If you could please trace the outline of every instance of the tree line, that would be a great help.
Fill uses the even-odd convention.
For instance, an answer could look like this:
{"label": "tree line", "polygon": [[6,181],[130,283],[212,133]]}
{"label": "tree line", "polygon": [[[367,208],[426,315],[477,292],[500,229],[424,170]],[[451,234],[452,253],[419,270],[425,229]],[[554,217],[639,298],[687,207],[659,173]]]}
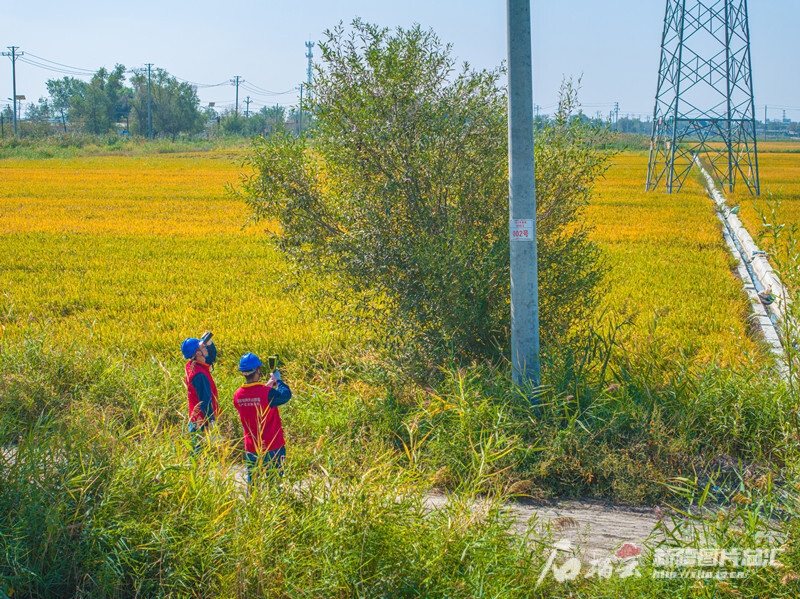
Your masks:
{"label": "tree line", "polygon": [[[201,107],[196,87],[189,83],[180,81],[163,69],[155,68],[150,73],[148,94],[148,73],[136,72],[126,81],[126,67],[118,63],[113,69],[100,68],[88,82],[70,76],[46,81],[48,96],[28,105],[23,115],[18,115],[18,130],[22,136],[39,136],[63,133],[82,133],[99,135],[122,133],[145,136],[151,134],[158,137],[203,133],[253,136],[272,133],[281,130],[296,130],[299,126],[297,113],[282,106],[264,107],[245,116],[233,110],[217,111],[212,107]],[[1,113],[3,121],[9,126],[14,119],[11,107],[6,107]]]}

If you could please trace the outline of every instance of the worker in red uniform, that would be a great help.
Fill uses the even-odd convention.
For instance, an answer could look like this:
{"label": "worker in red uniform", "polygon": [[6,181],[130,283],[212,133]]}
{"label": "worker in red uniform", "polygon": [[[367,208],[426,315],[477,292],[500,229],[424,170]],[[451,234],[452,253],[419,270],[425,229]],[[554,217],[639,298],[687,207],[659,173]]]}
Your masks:
{"label": "worker in red uniform", "polygon": [[213,341],[203,342],[199,339],[193,338],[188,338],[182,343],[181,350],[184,357],[188,361],[185,367],[189,409],[189,430],[192,441],[193,456],[198,452],[202,441],[202,432],[211,431],[215,429],[215,421],[219,411],[217,389],[210,368],[216,360],[217,351]]}
{"label": "worker in red uniform", "polygon": [[266,383],[262,381],[262,363],[256,355],[247,352],[240,360],[239,370],[245,377],[246,383],[235,393],[234,404],[239,412],[243,427],[248,477],[248,484],[252,483],[254,476],[261,471],[282,475],[286,453],[281,418],[277,407],[287,403],[291,398],[291,389],[282,381],[280,371],[276,368]]}

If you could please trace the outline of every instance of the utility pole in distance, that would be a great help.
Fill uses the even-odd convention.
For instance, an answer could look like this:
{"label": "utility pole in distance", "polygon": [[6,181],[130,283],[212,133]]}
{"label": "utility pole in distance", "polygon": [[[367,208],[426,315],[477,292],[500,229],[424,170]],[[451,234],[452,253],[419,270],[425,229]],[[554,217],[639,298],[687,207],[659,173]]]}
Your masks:
{"label": "utility pole in distance", "polygon": [[7,48],[11,51],[9,52],[3,52],[2,55],[10,57],[12,62],[12,80],[13,102],[14,106],[13,113],[13,124],[15,137],[17,134],[17,101],[16,82],[15,67],[16,59],[24,55],[24,52],[16,52],[19,47],[15,46],[11,46]]}
{"label": "utility pole in distance", "polygon": [[518,386],[526,384],[538,386],[540,382],[539,337],[539,321],[536,208],[534,156],[531,27],[530,0],[507,0],[508,46],[508,90],[509,186],[509,220],[511,293],[511,358],[513,383]]}
{"label": "utility pole in distance", "polygon": [[236,92],[235,107],[235,114],[238,118],[238,110],[239,84],[245,82],[241,77],[237,75],[231,81],[232,84],[235,85]]}
{"label": "utility pole in distance", "polygon": [[302,105],[303,97],[303,82],[300,85],[300,94],[299,107],[298,111],[299,117],[298,134],[302,133],[303,119]]}
{"label": "utility pole in distance", "polygon": [[250,96],[247,96],[245,103],[246,103],[246,107],[245,118],[247,119],[249,115],[249,106],[251,102]]}
{"label": "utility pole in distance", "polygon": [[152,109],[151,86],[151,71],[152,63],[148,63],[146,64],[148,71],[148,138],[152,139],[153,136],[152,131]]}

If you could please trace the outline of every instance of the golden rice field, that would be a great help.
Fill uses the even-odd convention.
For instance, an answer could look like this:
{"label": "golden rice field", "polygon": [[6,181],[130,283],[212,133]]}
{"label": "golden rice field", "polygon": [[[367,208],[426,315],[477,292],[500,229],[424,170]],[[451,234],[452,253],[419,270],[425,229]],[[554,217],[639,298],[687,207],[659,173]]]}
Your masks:
{"label": "golden rice field", "polygon": [[108,156],[52,160],[0,160],[0,232],[5,250],[0,261],[0,322],[4,338],[41,330],[124,351],[138,357],[153,354],[161,358],[175,356],[181,339],[211,328],[222,346],[237,356],[253,348],[290,357],[296,346],[320,353],[343,342],[346,334],[309,315],[303,316],[294,304],[299,299],[279,281],[282,268],[278,257],[265,241],[264,227],[242,228],[248,216],[243,205],[227,196],[225,186],[239,177],[238,155],[218,152],[130,157]]}
{"label": "golden rice field", "polygon": [[689,176],[680,194],[667,194],[663,192],[644,193],[648,156],[643,153],[624,153],[616,156],[604,180],[598,183],[596,196],[587,210],[588,219],[595,225],[595,238],[607,252],[611,268],[604,305],[607,310],[619,311],[625,308],[638,313],[637,326],[628,333],[637,345],[660,347],[661,352],[675,356],[680,352],[705,362],[714,360],[723,365],[758,358],[758,346],[748,334],[745,322],[749,307],[742,293],[740,283],[734,278],[712,203],[698,182]]}
{"label": "golden rice field", "polygon": [[[235,356],[250,350],[278,352],[290,358],[293,352],[336,353],[349,346],[350,332],[339,330],[332,322],[302,309],[302,293],[279,282],[283,268],[279,257],[266,242],[264,227],[243,227],[248,215],[244,206],[227,195],[224,185],[238,181],[241,154],[231,151],[133,156],[100,156],[65,159],[0,159],[0,232],[5,250],[0,257],[0,335],[6,339],[41,330],[119,350],[139,358],[153,354],[160,359],[176,357],[178,344],[185,336],[213,328],[221,345]],[[602,310],[638,314],[635,325],[627,330],[628,342],[670,355],[679,353],[725,364],[754,358],[758,345],[748,336],[745,323],[748,306],[731,271],[712,206],[697,182],[690,178],[681,194],[643,193],[647,156],[640,153],[618,154],[587,211],[596,239],[608,254],[611,267]],[[765,154],[762,178],[800,187],[800,155]]]}
{"label": "golden rice field", "polygon": [[769,213],[766,202],[771,197],[781,202],[780,214],[783,222],[800,224],[800,144],[785,144],[787,152],[777,153],[772,151],[772,145],[766,145],[766,151],[759,154],[759,169],[761,193],[761,198],[752,198],[746,187],[737,182],[737,188],[734,194],[730,194],[731,203],[740,205],[740,215],[748,228],[754,235],[762,228],[762,219],[758,211]]}

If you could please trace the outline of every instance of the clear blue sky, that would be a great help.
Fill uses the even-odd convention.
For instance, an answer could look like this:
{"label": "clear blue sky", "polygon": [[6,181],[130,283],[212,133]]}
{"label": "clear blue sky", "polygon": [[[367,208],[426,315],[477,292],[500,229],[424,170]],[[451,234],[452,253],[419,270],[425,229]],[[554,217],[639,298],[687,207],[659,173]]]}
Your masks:
{"label": "clear blue sky", "polygon": [[[0,13],[0,46],[18,45],[23,52],[74,67],[93,70],[118,63],[137,69],[149,61],[183,79],[206,84],[222,83],[240,74],[250,88],[240,90],[240,102],[250,94],[252,110],[266,104],[294,104],[298,98],[296,92],[280,95],[265,94],[262,90],[281,92],[294,89],[305,77],[305,40],[320,40],[324,30],[356,16],[384,26],[408,26],[416,22],[434,29],[443,41],[452,42],[454,55],[476,67],[494,67],[506,58],[506,3],[501,0],[410,0],[384,3],[379,0],[302,1],[288,2],[233,0],[229,2],[144,0],[131,4],[104,2],[42,0],[30,3],[8,0]],[[534,99],[547,112],[553,108],[562,76],[583,76],[580,98],[587,114],[608,113],[618,100],[621,114],[652,114],[664,10],[664,0],[532,0],[533,21]],[[749,5],[755,99],[761,118],[764,104],[790,108],[786,116],[800,121],[800,79],[796,60],[800,52],[800,0],[751,0]],[[46,95],[45,80],[64,75],[17,62],[17,91],[30,101]],[[198,89],[203,104],[212,101],[220,107],[234,103],[232,85]],[[0,59],[0,104],[12,95],[10,59]],[[780,118],[780,111],[770,111],[770,118]]]}

